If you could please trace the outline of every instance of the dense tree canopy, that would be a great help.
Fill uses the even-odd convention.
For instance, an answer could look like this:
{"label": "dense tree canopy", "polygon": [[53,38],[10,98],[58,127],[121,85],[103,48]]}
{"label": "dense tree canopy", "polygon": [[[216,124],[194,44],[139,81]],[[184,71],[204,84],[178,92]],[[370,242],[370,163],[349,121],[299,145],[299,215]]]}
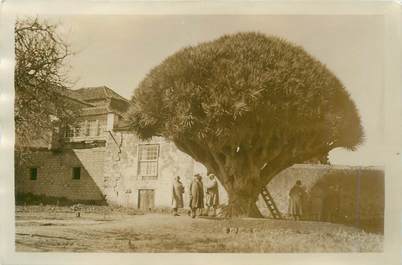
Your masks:
{"label": "dense tree canopy", "polygon": [[216,40],[185,48],[168,57],[159,65],[151,70],[135,91],[132,101],[133,105],[130,112],[131,127],[143,138],[149,138],[153,136],[163,136],[174,142],[178,148],[202,163],[211,171],[215,173],[229,194],[229,204],[234,207],[234,215],[242,214],[255,215],[255,209],[248,210],[255,202],[262,186],[266,185],[278,172],[296,163],[327,154],[332,148],[341,147],[353,150],[363,141],[363,132],[356,106],[339,80],[321,63],[299,47],[279,38],[266,36],[258,33],[239,33],[232,35],[226,35]]}

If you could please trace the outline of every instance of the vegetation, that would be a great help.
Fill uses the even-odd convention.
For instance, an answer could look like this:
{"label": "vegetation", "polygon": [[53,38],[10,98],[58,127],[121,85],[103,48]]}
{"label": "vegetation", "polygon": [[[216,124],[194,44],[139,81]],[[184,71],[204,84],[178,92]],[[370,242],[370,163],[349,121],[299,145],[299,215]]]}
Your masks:
{"label": "vegetation", "polygon": [[70,83],[67,77],[65,59],[72,54],[67,43],[61,37],[57,31],[57,26],[35,18],[26,18],[17,20],[15,28],[15,56],[16,60],[15,71],[15,115],[16,151],[37,145],[39,140],[49,144],[49,133],[54,130],[56,124],[66,123],[75,118],[76,112],[74,107],[70,101],[66,101],[63,92],[66,86]]}
{"label": "vegetation", "polygon": [[232,35],[226,35],[216,40],[185,48],[166,58],[162,63],[151,70],[135,91],[129,115],[132,129],[145,139],[155,136],[162,136],[174,142],[178,148],[206,166],[209,171],[215,173],[228,193],[230,201],[225,213],[230,216],[261,216],[255,204],[262,187],[281,171],[289,166],[318,157],[326,157],[329,151],[338,147],[342,147],[353,150],[363,141],[363,131],[357,110],[348,93],[340,82],[325,66],[308,54],[301,48],[281,39],[257,33],[239,33]]}

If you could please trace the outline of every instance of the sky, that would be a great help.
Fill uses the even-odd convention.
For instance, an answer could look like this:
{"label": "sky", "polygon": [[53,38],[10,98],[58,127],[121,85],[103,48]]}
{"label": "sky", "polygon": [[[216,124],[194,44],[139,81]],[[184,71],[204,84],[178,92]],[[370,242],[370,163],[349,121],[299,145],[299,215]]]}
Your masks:
{"label": "sky", "polygon": [[354,165],[384,165],[379,154],[384,141],[383,70],[384,47],[383,16],[354,15],[324,16],[313,15],[309,16],[251,15],[208,15],[122,16],[79,15],[81,16],[68,16],[48,17],[50,21],[59,23],[59,31],[76,53],[69,61],[71,78],[76,81],[73,88],[106,85],[124,97],[131,98],[134,90],[147,73],[165,58],[183,47],[215,39],[225,34],[248,31],[255,31],[284,38],[302,47],[313,56],[325,64],[342,82],[356,104],[362,119],[365,135],[365,142],[355,151],[348,151],[338,148],[330,151],[330,160],[331,164]]}

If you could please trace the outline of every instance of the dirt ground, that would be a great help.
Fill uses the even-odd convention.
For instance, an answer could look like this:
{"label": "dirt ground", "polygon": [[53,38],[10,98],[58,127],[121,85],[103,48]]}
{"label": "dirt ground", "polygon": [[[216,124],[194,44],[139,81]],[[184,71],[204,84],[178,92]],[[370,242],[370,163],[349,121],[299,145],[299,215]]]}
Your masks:
{"label": "dirt ground", "polygon": [[368,233],[356,228],[337,224],[302,221],[298,222],[286,220],[256,219],[233,219],[229,220],[206,218],[200,218],[192,219],[186,215],[175,217],[168,214],[158,213],[143,214],[129,211],[114,211],[110,209],[98,210],[94,208],[81,212],[81,216],[77,217],[73,210],[67,207],[44,207],[40,208],[26,207],[16,207],[16,250],[27,252],[54,251],[59,252],[238,252],[242,253],[295,252],[377,252],[382,251],[383,235],[379,234]]}

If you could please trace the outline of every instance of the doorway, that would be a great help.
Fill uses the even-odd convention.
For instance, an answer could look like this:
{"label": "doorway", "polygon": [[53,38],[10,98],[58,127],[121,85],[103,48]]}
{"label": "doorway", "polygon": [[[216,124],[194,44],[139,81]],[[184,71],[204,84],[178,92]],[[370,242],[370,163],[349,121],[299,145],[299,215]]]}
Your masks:
{"label": "doorway", "polygon": [[155,207],[154,202],[155,201],[154,199],[155,193],[153,189],[139,189],[138,192],[138,208],[144,210],[150,210],[154,208]]}

